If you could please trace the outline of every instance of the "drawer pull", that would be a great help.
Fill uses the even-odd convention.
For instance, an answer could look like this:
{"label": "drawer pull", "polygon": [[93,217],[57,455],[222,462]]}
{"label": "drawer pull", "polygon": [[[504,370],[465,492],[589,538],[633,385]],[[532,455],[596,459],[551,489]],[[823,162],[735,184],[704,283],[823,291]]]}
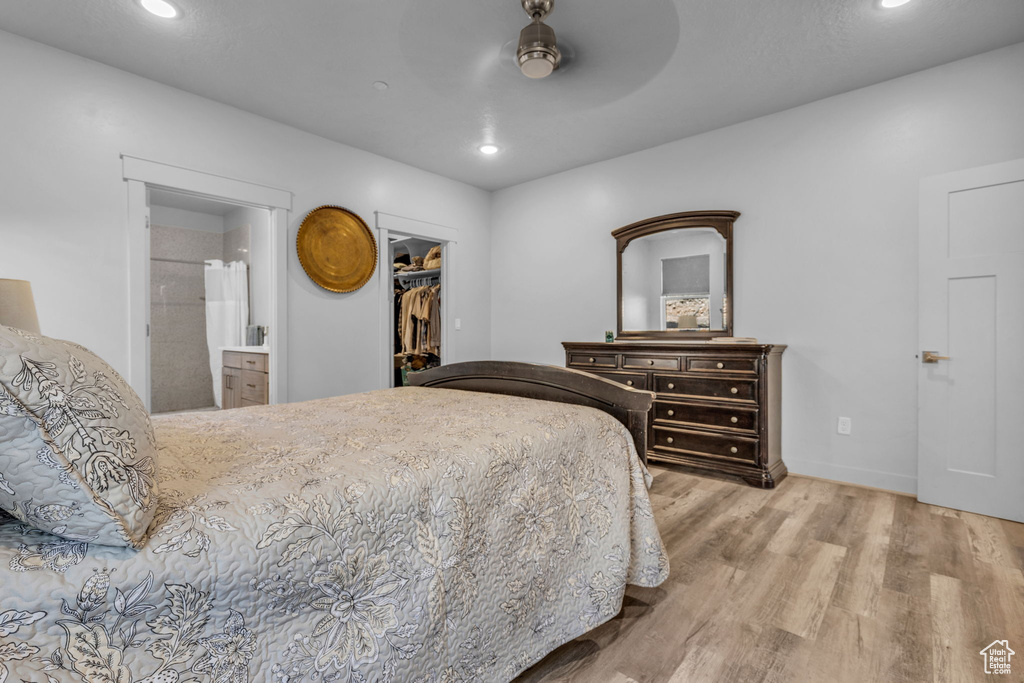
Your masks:
{"label": "drawer pull", "polygon": [[670,383],[667,385],[669,389],[674,389],[675,387],[674,383]]}
{"label": "drawer pull", "polygon": [[252,384],[246,384],[247,387],[255,389],[256,387],[256,385]]}
{"label": "drawer pull", "polygon": [[672,437],[667,437],[666,441],[668,442],[666,443],[672,443],[674,442],[674,438]]}
{"label": "drawer pull", "polygon": [[738,453],[738,448],[734,446],[730,448],[730,452],[734,454]]}
{"label": "drawer pull", "polygon": [[655,363],[655,361],[653,360],[648,360],[648,364],[653,366]]}
{"label": "drawer pull", "polygon": [[256,361],[248,360],[244,361],[248,364],[253,365],[257,364],[256,363]]}
{"label": "drawer pull", "polygon": [[738,388],[734,387],[733,386],[730,390],[731,393],[733,394],[737,394],[738,392]]}
{"label": "drawer pull", "polygon": [[716,364],[718,369],[722,369],[724,368],[724,364],[720,362]]}
{"label": "drawer pull", "polygon": [[589,360],[590,363],[592,363],[596,362],[596,359],[594,357],[590,357]]}
{"label": "drawer pull", "polygon": [[738,423],[738,417],[734,416],[730,418],[730,421],[735,424],[736,423]]}
{"label": "drawer pull", "polygon": [[629,386],[633,386],[634,384],[635,383],[631,380],[627,380],[626,384]]}
{"label": "drawer pull", "polygon": [[667,411],[668,416],[674,416],[674,410],[671,410],[671,409]]}

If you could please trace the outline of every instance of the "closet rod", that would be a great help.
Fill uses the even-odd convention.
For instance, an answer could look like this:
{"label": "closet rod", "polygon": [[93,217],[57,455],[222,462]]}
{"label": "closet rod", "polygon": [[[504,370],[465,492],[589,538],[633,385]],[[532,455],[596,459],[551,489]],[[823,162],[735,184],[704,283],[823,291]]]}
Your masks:
{"label": "closet rod", "polygon": [[435,277],[433,278],[425,278],[417,280],[411,280],[401,283],[409,286],[411,288],[416,288],[426,286],[432,286],[441,284],[439,278]]}

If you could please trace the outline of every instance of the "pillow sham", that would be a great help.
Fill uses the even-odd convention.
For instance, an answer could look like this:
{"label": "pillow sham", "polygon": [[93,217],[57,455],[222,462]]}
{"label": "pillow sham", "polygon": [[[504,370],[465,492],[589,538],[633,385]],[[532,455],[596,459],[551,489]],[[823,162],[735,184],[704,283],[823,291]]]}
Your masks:
{"label": "pillow sham", "polygon": [[156,510],[156,443],[149,417],[141,400],[114,369],[83,346],[0,325],[0,507],[29,525],[71,539],[99,544],[141,548]]}

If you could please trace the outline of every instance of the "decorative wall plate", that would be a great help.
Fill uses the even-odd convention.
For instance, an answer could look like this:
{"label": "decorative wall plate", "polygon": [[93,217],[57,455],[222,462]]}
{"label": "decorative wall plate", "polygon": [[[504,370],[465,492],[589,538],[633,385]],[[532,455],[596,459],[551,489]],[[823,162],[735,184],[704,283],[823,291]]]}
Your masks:
{"label": "decorative wall plate", "polygon": [[367,283],[375,271],[378,256],[376,239],[362,218],[350,211],[339,206],[325,205],[312,210],[302,222],[297,235],[297,251],[300,262],[307,275],[319,286],[333,292],[353,292]]}

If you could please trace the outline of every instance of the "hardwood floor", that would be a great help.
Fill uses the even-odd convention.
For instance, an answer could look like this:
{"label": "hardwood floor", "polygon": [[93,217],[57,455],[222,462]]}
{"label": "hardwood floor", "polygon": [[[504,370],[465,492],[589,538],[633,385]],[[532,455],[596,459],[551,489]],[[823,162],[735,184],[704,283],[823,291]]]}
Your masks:
{"label": "hardwood floor", "polygon": [[[772,491],[691,475],[671,467],[651,465],[655,480],[651,494],[659,527],[670,554],[671,570],[669,581],[653,590],[629,586],[618,617],[555,651],[516,680],[521,682],[558,681],[631,683],[723,681],[866,682],[1024,680],[1024,525],[919,503],[912,497],[791,475]],[[1015,650],[1011,676],[985,676],[980,650],[998,638]]]}

